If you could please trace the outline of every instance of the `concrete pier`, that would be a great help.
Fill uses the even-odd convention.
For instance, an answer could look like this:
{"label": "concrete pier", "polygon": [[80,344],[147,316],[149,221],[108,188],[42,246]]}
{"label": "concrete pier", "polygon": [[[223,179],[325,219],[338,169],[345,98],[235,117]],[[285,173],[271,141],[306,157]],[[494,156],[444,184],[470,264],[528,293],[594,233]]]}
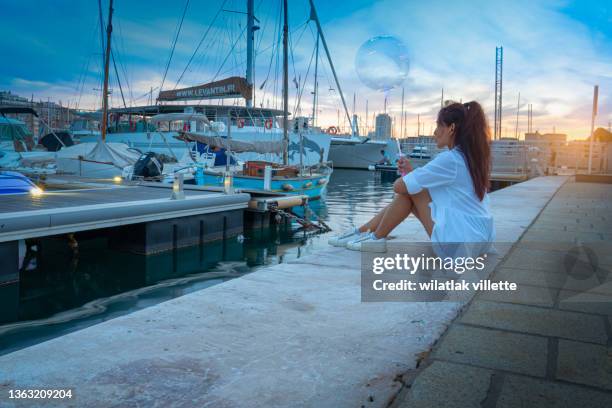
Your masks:
{"label": "concrete pier", "polygon": [[[403,390],[404,376],[412,371],[461,310],[461,303],[361,303],[360,258],[356,252],[331,247],[315,254],[263,269],[242,277],[25,349],[0,357],[0,403],[10,406],[17,402],[7,399],[7,390],[19,388],[71,388],[75,398],[68,402],[75,406],[89,407],[119,403],[131,406],[268,407],[385,407]],[[491,197],[499,241],[516,243],[567,178],[563,177],[540,177],[494,192]],[[418,221],[411,217],[393,232],[398,240],[425,241],[427,237]],[[66,401],[50,402],[66,406]]]}

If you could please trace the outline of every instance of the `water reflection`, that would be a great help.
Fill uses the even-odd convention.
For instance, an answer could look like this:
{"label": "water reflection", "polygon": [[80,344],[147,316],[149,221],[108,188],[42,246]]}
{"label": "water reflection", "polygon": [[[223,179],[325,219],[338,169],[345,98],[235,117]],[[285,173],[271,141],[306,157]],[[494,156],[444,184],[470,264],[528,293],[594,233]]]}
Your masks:
{"label": "water reflection", "polygon": [[[241,276],[265,265],[280,263],[303,256],[327,245],[328,234],[314,236],[305,234],[296,224],[282,227],[248,231],[241,237],[149,256],[143,256],[109,249],[106,239],[85,234],[77,235],[78,252],[67,238],[46,239],[26,255],[25,265],[30,267],[21,273],[21,279],[18,283],[0,286],[0,355],[85,327]],[[333,174],[325,199],[310,204],[313,212],[330,226],[334,231],[343,230],[365,222],[392,199],[391,181],[378,180],[374,173],[365,171],[336,170]]]}

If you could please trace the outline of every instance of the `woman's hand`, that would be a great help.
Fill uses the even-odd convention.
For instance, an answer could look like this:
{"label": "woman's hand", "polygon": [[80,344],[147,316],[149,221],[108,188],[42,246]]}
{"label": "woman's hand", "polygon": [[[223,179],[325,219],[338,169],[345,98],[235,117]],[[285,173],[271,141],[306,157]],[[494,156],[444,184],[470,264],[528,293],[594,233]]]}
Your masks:
{"label": "woman's hand", "polygon": [[402,174],[406,174],[412,171],[413,169],[408,159],[404,156],[403,156],[398,159],[398,163],[397,164],[398,168]]}

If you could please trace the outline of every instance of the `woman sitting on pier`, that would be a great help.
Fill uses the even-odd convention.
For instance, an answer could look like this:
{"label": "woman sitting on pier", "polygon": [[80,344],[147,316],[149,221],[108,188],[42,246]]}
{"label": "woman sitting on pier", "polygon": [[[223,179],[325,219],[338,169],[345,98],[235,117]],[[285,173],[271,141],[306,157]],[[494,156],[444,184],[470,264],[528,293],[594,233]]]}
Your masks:
{"label": "woman sitting on pier", "polygon": [[[493,221],[489,211],[489,199],[488,194],[491,156],[489,130],[483,109],[478,102],[473,101],[464,104],[452,103],[439,110],[434,137],[438,148],[448,148],[424,166],[413,170],[408,159],[404,157],[399,160],[398,167],[405,176],[398,178],[394,184],[395,195],[393,201],[368,222],[360,227],[331,239],[329,243],[335,246],[344,246],[352,250],[378,252],[386,252],[386,238],[390,232],[412,213],[418,218],[432,240],[433,248],[439,256],[450,256],[448,249],[454,245],[461,245],[473,248],[466,254],[465,248],[458,253],[474,256],[487,251],[495,235]],[[456,255],[459,251],[451,251]]]}

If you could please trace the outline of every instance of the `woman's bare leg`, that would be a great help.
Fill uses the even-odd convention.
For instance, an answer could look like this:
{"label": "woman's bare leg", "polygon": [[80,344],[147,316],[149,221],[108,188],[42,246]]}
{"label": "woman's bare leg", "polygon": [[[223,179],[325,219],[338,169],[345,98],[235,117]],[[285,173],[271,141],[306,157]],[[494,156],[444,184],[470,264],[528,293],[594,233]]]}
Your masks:
{"label": "woman's bare leg", "polygon": [[425,189],[420,192],[411,196],[413,203],[413,207],[412,211],[415,217],[419,219],[426,231],[429,236],[431,236],[433,230],[434,222],[431,215],[431,210],[428,204],[432,201],[428,191]]}
{"label": "woman's bare leg", "polygon": [[[417,194],[411,195],[407,191],[406,186],[402,179],[398,179],[394,184],[394,190],[396,194],[392,203],[379,213],[381,216],[377,226],[373,230],[377,238],[387,237],[391,231],[413,212],[423,225],[427,233],[431,236],[433,228],[433,222],[429,205],[431,198],[427,190],[424,190]],[[373,224],[378,215],[372,220],[369,224]]]}
{"label": "woman's bare leg", "polygon": [[380,211],[369,221],[360,227],[359,228],[359,232],[375,231],[383,218],[386,212],[390,205],[388,205]]}
{"label": "woman's bare leg", "polygon": [[413,208],[413,203],[409,194],[400,194],[396,193],[392,203],[387,208],[380,222],[374,231],[375,237],[380,238],[387,237],[390,232],[405,219],[408,217]]}

